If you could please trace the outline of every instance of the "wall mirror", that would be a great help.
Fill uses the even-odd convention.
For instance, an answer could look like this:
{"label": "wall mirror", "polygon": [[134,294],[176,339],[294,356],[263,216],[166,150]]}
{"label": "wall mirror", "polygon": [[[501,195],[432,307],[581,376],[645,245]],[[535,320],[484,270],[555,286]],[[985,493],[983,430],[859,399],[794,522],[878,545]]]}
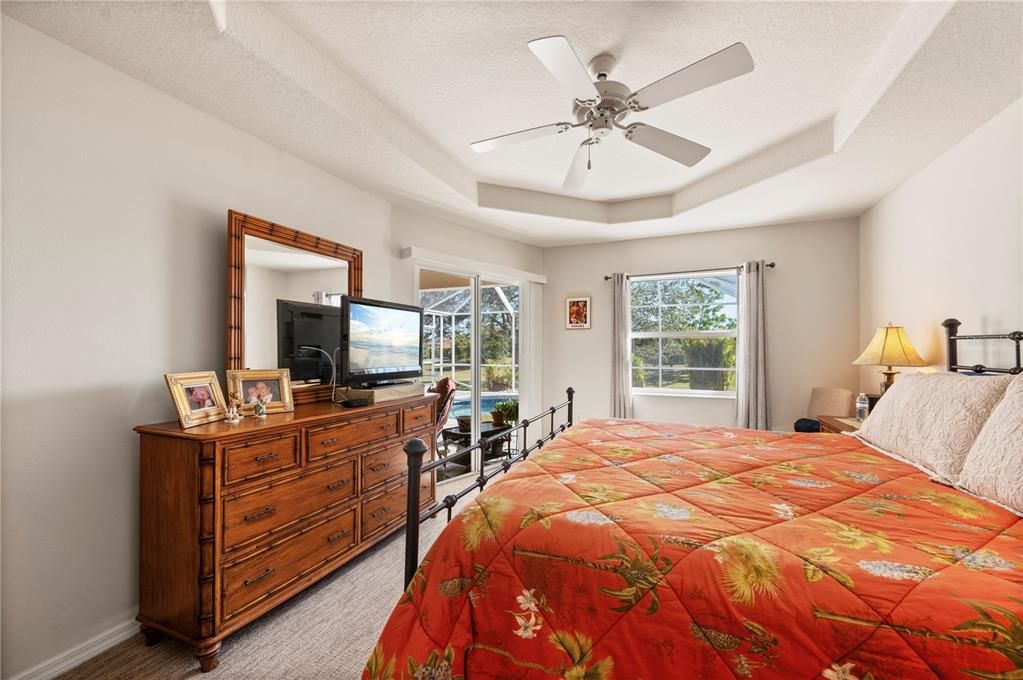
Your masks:
{"label": "wall mirror", "polygon": [[330,400],[331,358],[336,362],[340,339],[340,304],[342,295],[362,296],[362,253],[358,249],[231,210],[228,225],[227,369],[289,368],[295,403]]}

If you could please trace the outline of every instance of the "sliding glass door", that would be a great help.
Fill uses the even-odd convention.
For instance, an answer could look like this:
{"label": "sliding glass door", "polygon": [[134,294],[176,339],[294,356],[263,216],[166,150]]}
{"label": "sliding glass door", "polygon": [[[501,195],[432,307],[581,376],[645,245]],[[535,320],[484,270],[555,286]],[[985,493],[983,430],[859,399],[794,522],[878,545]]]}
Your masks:
{"label": "sliding glass door", "polygon": [[[417,274],[418,304],[424,308],[424,352],[423,381],[434,385],[448,377],[454,382],[456,393],[450,412],[438,428],[437,447],[439,455],[447,456],[485,436],[496,436],[518,420],[519,379],[520,290],[517,283],[505,281],[476,272],[456,272],[421,267]],[[439,480],[478,471],[480,467],[507,455],[518,445],[510,436],[498,443],[487,456],[450,456],[450,463],[439,470]]]}

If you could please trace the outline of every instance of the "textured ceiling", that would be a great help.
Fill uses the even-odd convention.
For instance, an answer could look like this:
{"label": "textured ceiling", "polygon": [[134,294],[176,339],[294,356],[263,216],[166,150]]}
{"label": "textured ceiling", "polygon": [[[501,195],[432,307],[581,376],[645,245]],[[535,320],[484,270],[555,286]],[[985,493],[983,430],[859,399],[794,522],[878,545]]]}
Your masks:
{"label": "textured ceiling", "polygon": [[530,39],[561,33],[570,40],[584,64],[601,52],[612,52],[619,60],[610,78],[626,83],[633,91],[739,40],[747,45],[757,66],[753,73],[631,117],[626,122],[643,121],[712,147],[710,157],[691,169],[626,141],[617,131],[593,150],[594,169],[579,196],[600,200],[616,200],[676,190],[834,114],[845,95],[904,8],[899,2],[777,3],[762,2],[592,3],[300,3],[272,4],[275,13],[352,74],[385,103],[486,182],[558,193],[578,143],[585,135],[582,130],[478,155],[469,149],[470,141],[549,123],[573,119],[570,99],[525,46]]}
{"label": "textured ceiling", "polygon": [[[415,210],[540,245],[593,242],[798,220],[857,215],[1021,95],[1023,2],[883,2],[543,3],[297,2],[274,4],[212,0],[203,2],[2,2],[3,13],[352,183]],[[736,41],[745,42],[757,63],[755,72],[631,118],[657,125],[714,148],[710,156],[694,169],[685,168],[614,136],[594,150],[592,181],[577,195],[559,191],[576,142],[568,137],[534,141],[482,156],[469,151],[469,141],[570,117],[568,99],[524,45],[531,38],[561,33],[569,37],[584,61],[605,50],[620,59],[612,76],[635,89]]]}

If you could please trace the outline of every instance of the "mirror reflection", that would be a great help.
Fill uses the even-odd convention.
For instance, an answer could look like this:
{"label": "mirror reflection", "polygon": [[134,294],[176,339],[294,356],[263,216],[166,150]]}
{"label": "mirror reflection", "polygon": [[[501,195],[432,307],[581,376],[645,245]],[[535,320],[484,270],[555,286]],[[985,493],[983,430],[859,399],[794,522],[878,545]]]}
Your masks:
{"label": "mirror reflection", "polygon": [[327,355],[333,357],[336,363],[340,339],[340,298],[347,292],[348,276],[347,262],[246,235],[245,240],[245,289],[244,362],[247,368],[289,368],[294,388],[331,382],[331,362]]}

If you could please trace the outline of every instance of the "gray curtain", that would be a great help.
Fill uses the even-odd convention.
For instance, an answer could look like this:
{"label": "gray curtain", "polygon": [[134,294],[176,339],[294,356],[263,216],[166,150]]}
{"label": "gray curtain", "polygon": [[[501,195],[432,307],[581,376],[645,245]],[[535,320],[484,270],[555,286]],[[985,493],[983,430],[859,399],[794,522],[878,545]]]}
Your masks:
{"label": "gray curtain", "polygon": [[630,319],[630,303],[628,275],[624,273],[613,273],[612,278],[612,294],[613,354],[611,396],[611,416],[617,418],[632,418],[631,372],[631,350],[629,337]]}
{"label": "gray curtain", "polygon": [[739,321],[737,356],[737,423],[739,427],[762,430],[769,429],[770,425],[768,400],[766,354],[765,287],[765,260],[744,263],[740,278]]}

